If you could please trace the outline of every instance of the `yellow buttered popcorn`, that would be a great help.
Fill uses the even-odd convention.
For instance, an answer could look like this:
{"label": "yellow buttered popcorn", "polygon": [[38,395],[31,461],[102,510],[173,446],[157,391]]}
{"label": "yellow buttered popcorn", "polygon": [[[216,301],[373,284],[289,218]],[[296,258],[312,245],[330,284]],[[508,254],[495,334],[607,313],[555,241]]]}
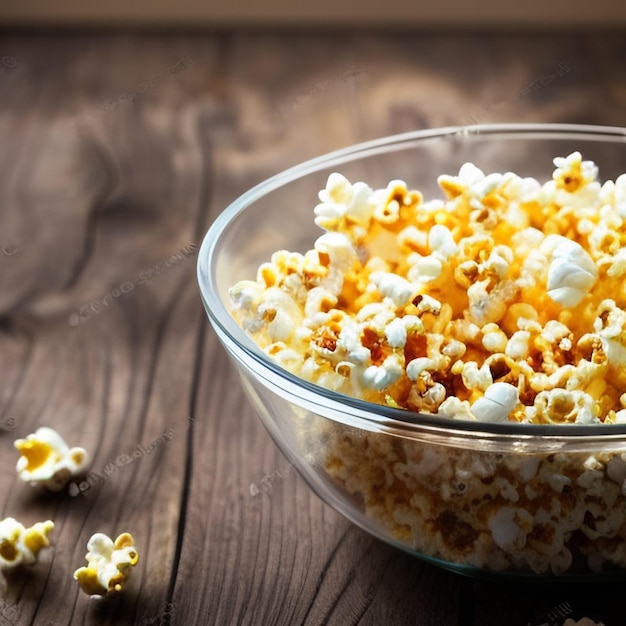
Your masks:
{"label": "yellow buttered popcorn", "polygon": [[122,533],[114,541],[103,533],[96,533],[88,540],[86,559],[89,565],[80,568],[74,573],[74,577],[78,582],[82,590],[89,595],[104,595],[108,593],[121,591],[130,573],[131,569],[138,561],[138,553],[134,545],[133,537],[128,533]]}
{"label": "yellow buttered popcorn", "polygon": [[[626,174],[600,184],[596,165],[575,152],[553,160],[555,169],[545,182],[511,173],[486,173],[468,162],[456,174],[437,177],[442,198],[426,198],[397,179],[378,190],[332,173],[314,211],[316,224],[326,231],[305,254],[277,251],[252,280],[238,282],[230,290],[234,318],[270,358],[295,375],[336,392],[397,409],[432,414],[448,420],[474,421],[479,433],[485,424],[626,424]],[[520,453],[507,453],[487,442],[464,447],[423,436],[395,436],[312,415],[295,426],[301,447],[337,486],[360,503],[366,516],[401,544],[424,555],[470,568],[561,574],[626,567],[626,452],[620,448],[534,450],[521,439]]]}
{"label": "yellow buttered popcorn", "polygon": [[54,430],[48,427],[39,427],[36,432],[14,442],[15,447],[21,455],[17,463],[16,469],[20,478],[25,481],[35,485],[41,485],[52,491],[60,491],[72,477],[79,475],[86,469],[88,462],[88,456],[85,449],[78,447],[69,448],[61,436]]}
{"label": "yellow buttered popcorn", "polygon": [[279,250],[260,269],[255,280],[242,281],[230,289],[236,319],[270,356],[295,374],[339,392],[390,406],[452,418],[494,422],[607,424],[626,422],[626,280],[626,174],[600,184],[596,165],[577,152],[554,159],[554,175],[544,183],[509,172],[486,174],[470,162],[463,165],[457,176],[438,176],[443,199],[427,199],[398,179],[375,191],[362,181],[353,184],[339,173],[332,173],[314,211],[316,223],[326,231],[304,255]]}
{"label": "yellow buttered popcorn", "polygon": [[54,528],[54,524],[51,520],[36,523],[31,528],[25,528],[20,522],[10,517],[0,521],[0,569],[7,569],[16,567],[23,564],[28,565],[35,563],[41,550],[50,544],[48,536]]}

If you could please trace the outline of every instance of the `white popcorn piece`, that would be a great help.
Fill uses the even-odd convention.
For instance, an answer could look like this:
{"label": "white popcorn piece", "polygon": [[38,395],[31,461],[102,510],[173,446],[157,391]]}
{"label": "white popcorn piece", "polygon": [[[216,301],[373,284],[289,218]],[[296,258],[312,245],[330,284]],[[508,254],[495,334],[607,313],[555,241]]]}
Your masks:
{"label": "white popcorn piece", "polygon": [[503,176],[498,173],[491,173],[484,177],[483,179],[476,182],[471,186],[471,192],[473,196],[473,201],[472,206],[476,208],[482,208],[483,204],[483,199],[494,191],[499,186],[500,186],[503,180]]}
{"label": "white popcorn piece", "polygon": [[443,270],[443,262],[435,255],[422,256],[417,254],[413,254],[408,259],[411,265],[410,269],[407,273],[407,277],[410,281],[414,281],[418,283],[427,283],[435,280],[440,277]]}
{"label": "white popcorn piece", "polygon": [[462,358],[466,351],[466,347],[464,343],[456,339],[451,339],[442,349],[442,354],[456,360]]}
{"label": "white popcorn piece", "polygon": [[589,394],[580,390],[574,390],[557,388],[542,391],[535,397],[534,406],[536,410],[535,417],[539,422],[550,423],[579,423],[586,424],[599,423],[595,413],[595,401]]}
{"label": "white popcorn piece", "polygon": [[432,252],[435,252],[447,259],[456,255],[458,249],[451,232],[446,226],[435,224],[430,230],[428,236],[428,244]]}
{"label": "white popcorn piece", "polygon": [[393,348],[403,348],[406,343],[407,337],[407,329],[405,321],[406,318],[394,318],[387,326],[385,330],[385,335],[389,344]]}
{"label": "white popcorn piece", "polygon": [[395,306],[399,307],[407,304],[413,297],[416,291],[410,282],[403,278],[391,273],[375,272],[369,278],[383,296],[390,298],[393,302]]}
{"label": "white popcorn piece", "polygon": [[626,274],[626,248],[620,248],[611,258],[610,256],[609,266],[607,270],[607,275],[612,278],[619,278]]}
{"label": "white popcorn piece", "polygon": [[[325,287],[314,287],[308,292],[304,308],[304,315],[306,319],[314,318],[317,313],[324,312],[336,305],[337,301],[336,295],[327,290]],[[299,317],[299,312],[294,312],[290,315],[294,320],[294,326]]]}
{"label": "white popcorn piece", "polygon": [[337,346],[346,357],[347,362],[359,365],[368,362],[371,356],[370,350],[362,345],[361,340],[361,331],[359,327],[352,323],[346,323],[343,328],[337,340]]}
{"label": "white popcorn piece", "polygon": [[555,157],[553,161],[556,168],[553,174],[553,180],[561,187],[569,193],[576,192],[581,188],[596,180],[598,173],[598,167],[591,161],[583,161],[581,153],[576,151],[565,157]]}
{"label": "white popcorn piece", "polygon": [[54,524],[51,520],[35,523],[32,527],[27,528],[13,518],[9,517],[0,521],[0,569],[9,569],[24,565],[30,565],[35,563],[41,550],[50,545],[48,536],[54,528]]}
{"label": "white popcorn piece", "polygon": [[491,323],[482,328],[483,332],[482,345],[488,352],[495,353],[497,352],[504,353],[508,344],[508,338],[506,335],[496,324]]}
{"label": "white popcorn piece", "polygon": [[547,286],[548,294],[553,300],[566,307],[575,307],[594,285],[598,277],[598,271],[597,267],[587,252],[577,243],[559,235],[550,235],[545,239],[540,248],[541,252],[550,256],[551,260],[548,276]]}
{"label": "white popcorn piece", "polygon": [[402,362],[397,355],[392,354],[386,358],[381,366],[372,365],[364,370],[362,374],[362,386],[368,389],[384,390],[401,376],[404,370]]}
{"label": "white popcorn piece", "polygon": [[358,240],[366,234],[368,225],[373,213],[375,205],[372,188],[363,183],[356,183],[352,185],[345,177],[338,173],[332,173],[328,179],[326,188],[319,193],[320,204],[315,207],[315,223],[322,228],[329,230],[336,229],[342,224],[350,223],[354,239]]}
{"label": "white popcorn piece", "polygon": [[385,329],[385,335],[389,344],[393,348],[404,348],[410,333],[422,335],[425,329],[423,323],[420,318],[414,315],[406,315],[401,318],[393,318],[387,325]]}
{"label": "white popcorn piece", "polygon": [[353,185],[342,174],[334,172],[336,173],[330,173],[325,190],[324,190],[319,193],[319,198],[324,202],[332,201],[334,203],[344,205],[350,201],[352,197]]}
{"label": "white popcorn piece", "polygon": [[436,413],[439,407],[446,398],[447,392],[444,386],[440,383],[434,383],[428,388],[426,392],[421,395],[420,410],[430,413]]}
{"label": "white popcorn piece", "polygon": [[74,576],[83,591],[89,595],[105,595],[109,593],[121,591],[127,580],[132,568],[138,561],[138,553],[134,545],[133,537],[128,533],[122,533],[114,541],[103,533],[96,533],[89,540],[87,546],[88,551],[86,555],[87,565],[75,571]]}
{"label": "white popcorn piece", "polygon": [[429,295],[425,294],[419,294],[417,303],[414,299],[413,303],[415,304],[418,313],[431,313],[435,315],[439,315],[442,309],[442,305],[440,301],[433,297]]}
{"label": "white popcorn piece", "polygon": [[509,247],[500,245],[493,250],[484,265],[486,271],[494,273],[500,280],[504,279],[508,272],[510,265],[513,260],[513,255],[511,250]]}
{"label": "white popcorn piece", "polygon": [[497,322],[505,315],[507,308],[507,292],[494,289],[489,292],[490,282],[489,278],[474,283],[468,288],[467,293],[469,303],[468,314],[472,321],[483,325],[492,322]]}
{"label": "white popcorn piece", "polygon": [[258,322],[264,325],[272,342],[285,341],[289,339],[295,331],[297,327],[297,323],[300,317],[299,312],[288,295],[283,293],[280,300],[269,300],[261,304],[258,308]]}
{"label": "white popcorn piece", "polygon": [[421,230],[413,225],[409,225],[400,231],[397,236],[397,242],[400,249],[408,251],[414,251],[418,249],[426,249],[428,246],[428,233]]}
{"label": "white popcorn piece", "polygon": [[19,439],[14,442],[14,446],[20,454],[16,467],[18,475],[21,479],[34,485],[41,485],[52,491],[59,491],[65,487],[69,480],[85,471],[88,464],[88,454],[83,448],[77,447],[69,448],[61,436],[53,429],[46,427],[39,427],[35,433],[29,435],[24,439]]}
{"label": "white popcorn piece", "polygon": [[526,330],[520,330],[515,332],[514,332],[508,340],[505,350],[505,354],[510,357],[517,360],[526,359],[529,353],[530,332]]}
{"label": "white popcorn piece", "polygon": [[356,259],[356,253],[352,244],[348,238],[342,233],[329,232],[319,237],[315,242],[314,247],[317,252],[328,256],[331,264],[333,268],[343,272],[348,270]]}
{"label": "white popcorn piece", "polygon": [[501,382],[497,382],[487,388],[483,396],[474,402],[471,406],[471,410],[477,420],[489,422],[503,422],[507,421],[510,414],[515,408],[519,401],[519,394],[517,388],[510,384]]}
{"label": "white popcorn piece", "polygon": [[493,385],[493,378],[489,367],[485,364],[479,368],[476,362],[470,361],[463,364],[462,371],[462,377],[464,385],[471,390],[480,390],[485,391]]}
{"label": "white popcorn piece", "polygon": [[626,366],[626,346],[619,342],[611,339],[607,339],[601,336],[603,349],[610,364],[615,367],[622,367]]}
{"label": "white popcorn piece", "polygon": [[614,181],[608,180],[603,183],[599,195],[599,199],[605,206],[614,207],[615,215],[622,219],[626,217],[626,175],[622,174]]}
{"label": "white popcorn piece", "polygon": [[525,545],[528,532],[532,527],[527,521],[528,528],[524,529],[526,519],[520,519],[521,510],[511,507],[502,507],[489,519],[489,525],[495,544],[508,552],[513,552],[521,550]]}
{"label": "white popcorn piece", "polygon": [[422,373],[430,369],[434,369],[436,364],[433,359],[426,357],[418,357],[409,362],[406,367],[406,372],[409,379],[415,382]]}
{"label": "white popcorn piece", "polygon": [[460,400],[454,396],[448,396],[440,405],[437,411],[437,415],[453,419],[461,419],[473,421],[476,419],[471,410],[469,402]]}
{"label": "white popcorn piece", "polygon": [[468,162],[463,164],[460,169],[458,176],[452,176],[444,174],[439,176],[437,179],[438,184],[449,194],[453,196],[459,195],[464,192],[468,193],[472,186],[477,185],[485,178],[484,172],[473,164]]}

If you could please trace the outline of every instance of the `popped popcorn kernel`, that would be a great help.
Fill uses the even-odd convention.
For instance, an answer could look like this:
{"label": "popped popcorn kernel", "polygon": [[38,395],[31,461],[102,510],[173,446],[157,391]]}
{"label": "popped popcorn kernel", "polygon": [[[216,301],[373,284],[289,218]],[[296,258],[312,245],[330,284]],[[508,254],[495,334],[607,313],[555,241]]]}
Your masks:
{"label": "popped popcorn kernel", "polygon": [[89,595],[105,595],[109,593],[121,591],[127,580],[132,568],[138,561],[138,553],[134,545],[133,537],[128,533],[122,533],[114,541],[103,533],[96,533],[89,540],[87,545],[88,551],[86,555],[87,565],[75,571],[74,578],[85,593]]}
{"label": "popped popcorn kernel", "polygon": [[554,301],[567,307],[575,307],[592,288],[598,278],[598,269],[589,255],[579,244],[559,235],[549,235],[540,246],[540,251],[548,254],[550,261],[547,284],[548,295]]}
{"label": "popped popcorn kernel", "polygon": [[28,565],[35,563],[41,550],[49,546],[50,542],[48,536],[54,528],[54,524],[51,520],[36,523],[31,528],[25,528],[20,522],[10,517],[0,521],[0,569],[10,569],[23,564]]}
{"label": "popped popcorn kernel", "polygon": [[84,472],[88,463],[88,456],[85,449],[78,447],[69,448],[61,436],[53,429],[46,427],[39,427],[35,433],[29,435],[24,439],[19,439],[14,442],[14,446],[20,454],[16,467],[18,475],[21,479],[34,485],[41,485],[52,491],[60,491],[71,478]]}
{"label": "popped popcorn kernel", "polygon": [[596,180],[598,170],[594,163],[590,161],[582,161],[581,153],[576,151],[565,158],[561,157],[557,157],[553,160],[556,167],[553,175],[553,179],[556,183],[557,188],[564,189],[569,193],[573,193],[583,186],[588,184]]}
{"label": "popped popcorn kernel", "polygon": [[479,398],[472,404],[471,409],[476,419],[488,422],[505,422],[519,401],[519,394],[516,387],[508,383],[501,382],[497,382],[487,387],[483,396]]}

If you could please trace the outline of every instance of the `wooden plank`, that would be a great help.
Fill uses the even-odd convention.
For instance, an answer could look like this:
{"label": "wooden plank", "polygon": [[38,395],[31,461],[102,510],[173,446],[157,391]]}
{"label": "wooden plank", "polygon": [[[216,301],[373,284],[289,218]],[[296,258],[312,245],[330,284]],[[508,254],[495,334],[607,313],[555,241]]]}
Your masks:
{"label": "wooden plank", "polygon": [[[195,283],[195,255],[202,218],[201,200],[204,187],[201,156],[193,129],[193,112],[174,101],[182,92],[178,73],[161,74],[191,50],[171,41],[166,51],[152,38],[152,52],[140,60],[137,46],[125,38],[65,41],[34,37],[22,57],[22,75],[4,99],[2,135],[13,150],[3,153],[3,233],[10,233],[17,251],[2,261],[2,377],[13,384],[2,389],[2,412],[16,420],[12,433],[2,433],[2,512],[29,523],[49,517],[55,521],[54,548],[36,568],[10,581],[3,601],[14,623],[30,623],[35,617],[42,623],[146,623],[165,612],[176,551],[188,440],[190,400],[197,340],[205,321]],[[73,444],[89,449],[94,459],[84,492],[79,497],[39,495],[15,478],[12,439],[34,431],[40,424],[55,427]],[[72,579],[73,570],[85,563],[86,541],[96,530],[114,535],[127,530],[135,537],[141,558],[126,592],[117,598],[90,602]],[[214,41],[200,46],[207,59],[196,81],[208,80],[218,44]],[[157,76],[137,102],[122,102],[118,96]],[[98,68],[107,59],[94,93],[89,93],[84,74]],[[103,110],[101,104],[112,94],[117,109]],[[22,99],[33,103],[24,112],[15,106]]]}

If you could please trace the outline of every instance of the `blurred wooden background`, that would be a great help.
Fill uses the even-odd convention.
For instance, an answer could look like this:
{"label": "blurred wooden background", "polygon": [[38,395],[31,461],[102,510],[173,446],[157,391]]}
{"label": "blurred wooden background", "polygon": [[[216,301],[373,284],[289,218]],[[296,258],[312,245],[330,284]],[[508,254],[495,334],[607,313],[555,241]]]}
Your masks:
{"label": "blurred wooden background", "polygon": [[0,8],[0,23],[12,25],[48,25],[100,26],[125,25],[173,27],[292,27],[313,26],[317,27],[420,28],[493,28],[512,27],[559,29],[577,27],[615,28],[626,25],[626,5],[620,0],[596,0],[592,3],[572,3],[568,0],[528,0],[513,3],[496,0],[440,0],[436,2],[416,2],[412,0],[386,0],[383,4],[377,0],[318,0],[314,2],[295,2],[291,0],[242,0],[218,3],[199,0],[136,0],[132,2],[121,0],[93,3],[76,0],[56,0],[52,3],[45,0],[4,0]]}
{"label": "blurred wooden background", "polygon": [[[422,32],[238,30],[147,32],[89,30],[21,30],[0,32],[0,517],[13,516],[26,524],[49,518],[55,520],[54,545],[34,568],[0,577],[0,625],[131,624],[345,625],[536,626],[589,617],[610,626],[626,624],[626,613],[617,588],[526,587],[474,581],[431,567],[367,536],[317,499],[274,446],[238,390],[238,381],[205,320],[195,280],[195,251],[212,220],[235,197],[268,176],[305,159],[364,140],[414,129],[501,121],[593,123],[626,127],[626,40],[620,31],[506,32]],[[55,427],[70,443],[90,450],[95,480],[80,494],[41,494],[16,479],[13,441],[44,425]],[[79,590],[71,574],[84,563],[87,539],[96,531],[116,535],[127,530],[134,535],[141,557],[127,588],[117,597],[90,599]],[[133,452],[162,437],[151,453],[133,458]]]}

